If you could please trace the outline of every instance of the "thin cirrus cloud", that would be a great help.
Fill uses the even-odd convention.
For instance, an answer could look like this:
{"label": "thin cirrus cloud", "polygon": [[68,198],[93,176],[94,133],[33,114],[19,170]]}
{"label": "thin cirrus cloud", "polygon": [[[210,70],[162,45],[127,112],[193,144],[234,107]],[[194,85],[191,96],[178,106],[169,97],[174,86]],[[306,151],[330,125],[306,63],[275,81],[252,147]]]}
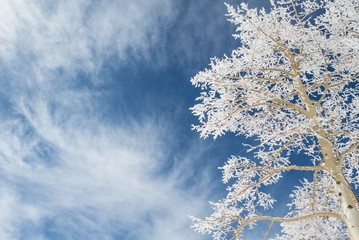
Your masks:
{"label": "thin cirrus cloud", "polygon": [[78,68],[89,70],[95,70],[104,58],[114,54],[128,62],[126,52],[136,53],[142,57],[146,55],[149,48],[155,44],[163,29],[170,23],[174,13],[173,8],[169,0],[144,1],[86,1],[82,0],[72,1],[58,0],[49,2],[43,1],[33,1],[16,0],[2,2],[0,30],[1,34],[0,41],[0,53],[2,59],[8,62],[20,56],[27,56],[26,60],[30,59],[33,63],[48,69],[64,67],[68,70]]}
{"label": "thin cirrus cloud", "polygon": [[[24,114],[38,134],[46,140],[33,136],[28,141],[20,140],[28,134],[24,131],[17,136],[11,131],[19,126],[19,122],[1,129],[2,136],[11,135],[12,139],[2,140],[0,145],[3,155],[1,159],[2,184],[1,193],[1,204],[4,211],[1,218],[0,236],[4,239],[17,239],[32,234],[38,238],[38,235],[50,238],[54,236],[64,239],[112,238],[119,233],[125,233],[127,237],[118,239],[169,239],[183,239],[187,235],[192,238],[195,236],[188,227],[187,215],[195,212],[202,207],[198,196],[178,187],[181,183],[172,178],[166,178],[153,176],[166,154],[162,152],[166,144],[159,139],[158,126],[134,126],[127,130],[119,128],[113,129],[98,126],[95,133],[91,124],[89,128],[78,126],[77,122],[59,127],[48,121],[51,117],[43,106],[36,106],[40,111],[30,113],[24,110]],[[41,159],[38,152],[39,143],[44,148],[48,148],[49,153],[43,155],[50,159]]]}
{"label": "thin cirrus cloud", "polygon": [[168,0],[146,1],[50,1],[4,0],[0,9],[0,67],[1,71],[0,146],[0,239],[7,239],[201,239],[189,227],[188,214],[199,215],[203,208],[205,194],[200,195],[183,183],[188,179],[185,169],[191,167],[190,158],[183,159],[179,166],[168,175],[159,174],[171,146],[170,135],[171,123],[161,118],[154,121],[151,117],[114,125],[104,121],[101,114],[103,101],[99,102],[97,96],[103,93],[99,90],[93,91],[89,88],[77,87],[85,81],[77,76],[84,71],[96,85],[98,81],[107,81],[101,77],[102,68],[114,55],[120,64],[131,58],[146,58],[171,21],[176,11]]}

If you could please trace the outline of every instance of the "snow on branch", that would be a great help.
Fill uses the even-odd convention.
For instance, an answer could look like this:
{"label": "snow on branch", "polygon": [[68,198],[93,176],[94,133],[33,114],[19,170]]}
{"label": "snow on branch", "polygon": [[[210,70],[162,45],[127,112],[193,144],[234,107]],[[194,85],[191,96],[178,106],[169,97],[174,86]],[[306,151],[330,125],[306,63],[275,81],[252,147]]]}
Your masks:
{"label": "snow on branch", "polygon": [[[282,235],[277,235],[276,239],[344,239],[350,237],[359,239],[359,207],[354,188],[359,187],[359,66],[359,0],[278,0],[271,0],[271,9],[251,9],[244,3],[237,7],[227,4],[229,21],[238,26],[234,37],[240,41],[240,47],[233,50],[231,55],[212,59],[209,67],[192,78],[191,83],[202,90],[195,106],[191,108],[192,113],[199,118],[199,124],[192,127],[204,138],[211,136],[216,138],[228,132],[232,132],[243,137],[255,139],[256,146],[244,145],[253,156],[232,156],[222,168],[223,174],[223,182],[228,185],[228,195],[217,203],[211,203],[215,213],[203,220],[194,218],[194,228],[199,232],[212,234],[215,239],[240,239],[246,226],[251,226],[258,221],[265,220],[270,221],[270,227],[264,235],[268,238],[273,222],[282,222]],[[283,173],[290,171],[308,171],[314,173],[310,179],[301,179],[301,185],[296,187],[289,196],[292,200],[285,217],[268,216],[260,213],[274,207],[277,198],[269,193],[268,188],[278,183],[283,177]]]}

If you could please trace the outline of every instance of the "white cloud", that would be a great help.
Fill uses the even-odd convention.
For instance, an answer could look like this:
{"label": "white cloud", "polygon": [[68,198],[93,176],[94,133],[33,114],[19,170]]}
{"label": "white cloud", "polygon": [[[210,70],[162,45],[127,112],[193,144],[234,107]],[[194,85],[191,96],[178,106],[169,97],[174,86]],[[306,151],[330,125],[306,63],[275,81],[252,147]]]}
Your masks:
{"label": "white cloud", "polygon": [[168,150],[171,146],[169,130],[172,126],[166,121],[160,122],[149,119],[143,119],[123,125],[109,125],[101,120],[101,103],[97,101],[96,94],[90,91],[73,88],[73,84],[80,81],[75,77],[82,72],[97,76],[104,62],[113,55],[125,62],[131,57],[146,57],[150,48],[156,44],[163,30],[171,20],[175,11],[168,0],[144,1],[102,1],[68,0],[49,1],[4,0],[0,9],[0,43],[1,95],[8,106],[0,110],[0,239],[46,239],[56,235],[64,239],[114,239],[116,235],[124,235],[119,239],[200,239],[189,227],[190,221],[186,215],[200,213],[206,204],[203,200],[205,194],[197,194],[195,186],[185,189],[183,183],[188,176],[185,169],[192,166],[187,162],[168,176],[157,175],[168,155]]}
{"label": "white cloud", "polygon": [[[0,217],[0,239],[15,239],[23,233],[25,226],[30,224],[37,232],[33,233],[34,237],[42,236],[42,226],[48,221],[52,222],[52,231],[68,239],[87,239],[94,236],[102,239],[109,238],[122,231],[131,231],[129,239],[176,239],[199,238],[188,228],[190,223],[186,215],[199,213],[205,203],[201,196],[194,193],[194,188],[185,189],[181,187],[182,181],[186,176],[185,172],[175,173],[168,177],[155,175],[166,157],[167,146],[171,145],[163,139],[167,131],[164,123],[155,124],[151,121],[143,121],[141,125],[132,124],[125,127],[105,126],[98,122],[81,118],[71,119],[58,123],[44,102],[38,101],[27,102],[32,107],[22,106],[19,110],[24,119],[20,121],[9,122],[0,127],[0,135],[7,137],[0,139],[0,150],[3,154],[0,159],[1,182],[0,207],[5,209]],[[38,151],[39,147],[52,150],[44,154]],[[29,129],[36,132],[29,135]],[[171,176],[178,176],[177,180]]]}
{"label": "white cloud", "polygon": [[[104,58],[114,55],[125,61],[137,56],[145,57],[149,48],[156,44],[161,32],[173,18],[174,10],[169,0],[159,0],[141,1],[137,0],[127,1],[92,1],[78,0],[74,1],[64,0],[57,0],[49,2],[44,1],[4,0],[0,12],[0,57],[3,61],[11,64],[15,61],[19,61],[18,57],[27,57],[22,60],[35,65],[38,71],[46,69],[66,68],[66,72],[72,69],[94,71],[100,67]],[[135,54],[128,55],[129,51]]]}

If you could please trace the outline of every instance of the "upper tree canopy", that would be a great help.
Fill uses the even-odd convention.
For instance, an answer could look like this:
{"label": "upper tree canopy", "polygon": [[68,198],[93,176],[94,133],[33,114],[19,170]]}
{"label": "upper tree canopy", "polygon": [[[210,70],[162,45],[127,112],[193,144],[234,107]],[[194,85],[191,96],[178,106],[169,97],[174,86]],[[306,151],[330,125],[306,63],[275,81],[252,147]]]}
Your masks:
{"label": "upper tree canopy", "polygon": [[[211,233],[215,239],[224,239],[228,236],[239,238],[243,228],[258,221],[282,222],[284,239],[306,239],[315,236],[315,239],[342,239],[348,237],[347,228],[351,218],[345,211],[349,200],[357,204],[356,196],[350,187],[358,187],[359,181],[358,145],[359,141],[359,0],[316,1],[310,0],[299,1],[273,1],[270,10],[249,9],[246,4],[242,4],[237,9],[227,4],[229,20],[238,26],[235,36],[240,42],[240,47],[232,52],[231,56],[211,59],[210,68],[197,74],[192,80],[193,84],[203,90],[197,104],[191,110],[199,119],[200,125],[194,127],[204,138],[211,135],[215,138],[229,131],[247,137],[255,137],[259,144],[255,146],[247,146],[251,151],[255,151],[256,160],[243,157],[231,157],[223,168],[223,180],[226,184],[231,178],[235,180],[226,198],[212,205],[216,212],[204,220],[196,219],[194,226],[198,231]],[[287,215],[282,217],[264,216],[260,211],[271,207],[275,201],[262,187],[278,182],[283,171],[313,171],[313,177],[306,181],[291,194],[293,201]],[[313,164],[305,166],[296,166],[292,159],[299,152],[306,154]],[[345,189],[341,190],[338,182],[345,182]],[[318,233],[318,225],[327,230]],[[352,206],[357,211],[357,206]]]}

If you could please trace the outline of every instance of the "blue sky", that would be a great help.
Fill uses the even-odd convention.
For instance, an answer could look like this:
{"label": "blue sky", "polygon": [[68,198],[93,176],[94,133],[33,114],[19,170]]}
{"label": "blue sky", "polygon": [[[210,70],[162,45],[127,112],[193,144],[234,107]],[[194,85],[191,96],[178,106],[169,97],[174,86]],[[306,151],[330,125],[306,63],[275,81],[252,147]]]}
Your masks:
{"label": "blue sky", "polygon": [[209,57],[224,55],[239,45],[231,36],[235,29],[225,18],[226,9],[222,1],[212,0],[116,0],[56,0],[50,1],[4,0],[0,9],[0,72],[1,76],[0,103],[0,239],[145,239],[152,240],[209,239],[192,231],[188,215],[205,216],[210,212],[208,201],[214,201],[225,195],[224,188],[220,182],[221,174],[218,169],[229,155],[241,152],[238,138],[228,136],[215,141],[211,139],[201,140],[196,132],[191,131],[191,124],[198,123],[189,110],[200,91],[190,85],[190,78],[209,64]]}

